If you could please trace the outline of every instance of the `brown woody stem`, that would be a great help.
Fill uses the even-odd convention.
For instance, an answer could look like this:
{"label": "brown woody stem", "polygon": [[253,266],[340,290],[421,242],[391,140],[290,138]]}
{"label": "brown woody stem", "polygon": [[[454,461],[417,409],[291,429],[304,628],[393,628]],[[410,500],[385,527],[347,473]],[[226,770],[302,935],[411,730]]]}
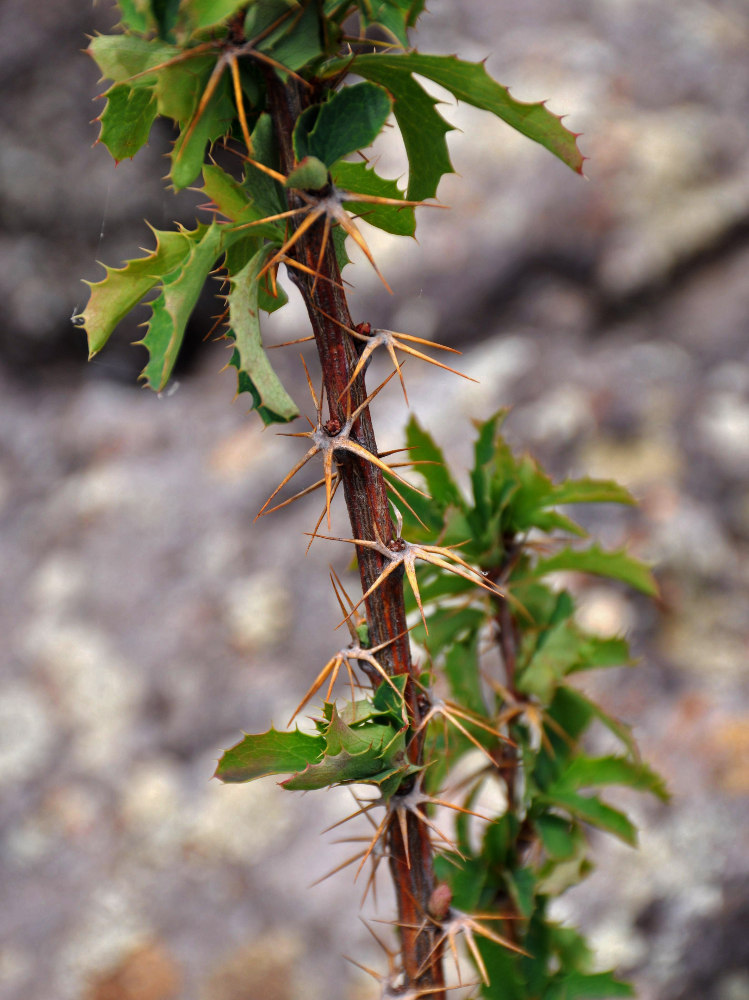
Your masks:
{"label": "brown woody stem", "polygon": [[[288,253],[319,276],[317,280],[293,267],[288,272],[303,296],[315,337],[331,417],[345,423],[347,412],[354,412],[368,397],[363,372],[348,386],[359,356],[355,340],[342,328],[353,326],[331,239],[320,259],[323,222],[317,222],[300,236]],[[397,821],[391,822],[389,832],[390,865],[397,899],[403,966],[408,988],[427,990],[434,1000],[445,1000],[439,926],[427,918],[429,901],[435,885],[428,827],[408,811],[406,828],[408,845],[404,843]],[[382,470],[347,451],[336,455],[353,537],[373,541],[379,537],[386,545],[395,537]],[[387,644],[377,656],[389,675],[418,676],[411,659],[403,591],[403,574],[401,569],[390,574],[365,602],[371,645]],[[293,126],[302,110],[320,98],[313,88],[302,88],[293,78],[283,85],[273,71],[266,73],[270,110],[278,141],[281,173],[288,175],[295,165],[292,143]],[[367,592],[385,567],[385,557],[369,548],[356,547],[363,591]],[[368,407],[364,409],[351,431],[351,437],[376,456],[377,446]],[[424,699],[418,702],[414,683],[406,686],[406,697],[414,728],[418,728]],[[408,753],[412,762],[421,765],[422,739],[411,739]],[[302,207],[293,194],[289,195],[289,208]]]}

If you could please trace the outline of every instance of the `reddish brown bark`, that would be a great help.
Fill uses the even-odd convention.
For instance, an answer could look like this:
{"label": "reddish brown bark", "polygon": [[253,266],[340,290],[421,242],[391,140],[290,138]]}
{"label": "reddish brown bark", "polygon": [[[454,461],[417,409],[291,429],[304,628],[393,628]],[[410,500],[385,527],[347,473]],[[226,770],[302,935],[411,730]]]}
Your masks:
{"label": "reddish brown bark", "polygon": [[[289,252],[296,260],[321,275],[316,281],[292,267],[288,272],[304,298],[316,341],[331,418],[345,422],[347,401],[352,413],[368,396],[362,373],[345,392],[359,356],[353,339],[341,327],[353,325],[331,240],[320,263],[322,223],[317,223],[304,233]],[[403,966],[408,986],[417,989],[430,989],[435,1000],[445,1000],[439,926],[427,918],[429,901],[435,885],[428,827],[408,812],[406,846],[397,822],[391,822],[388,836],[391,871],[397,899]],[[373,541],[379,537],[386,545],[395,537],[389,510],[386,484],[380,468],[343,450],[336,455],[353,537]],[[390,642],[377,656],[388,673],[415,676],[408,637],[401,568],[390,574],[365,602],[371,645]],[[279,145],[281,171],[287,175],[293,167],[292,130],[299,113],[316,99],[314,93],[292,79],[284,86],[271,71],[267,76],[270,109]],[[367,547],[356,547],[363,592],[371,587],[387,563],[383,556]],[[369,409],[365,408],[352,429],[351,436],[372,454],[378,454]],[[418,726],[420,706],[424,712],[424,700],[417,704],[415,684],[407,684],[406,695],[414,726]],[[409,759],[421,764],[421,740],[415,737],[409,744]],[[300,207],[290,195],[290,207]]]}

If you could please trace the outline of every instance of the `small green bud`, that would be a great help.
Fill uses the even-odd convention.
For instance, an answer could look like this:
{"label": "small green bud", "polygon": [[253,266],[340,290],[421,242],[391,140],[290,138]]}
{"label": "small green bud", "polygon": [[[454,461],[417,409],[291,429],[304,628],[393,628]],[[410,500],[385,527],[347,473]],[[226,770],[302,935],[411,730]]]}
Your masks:
{"label": "small green bud", "polygon": [[329,182],[328,169],[322,161],[313,156],[306,156],[291,172],[283,185],[287,188],[294,188],[298,190],[315,191],[323,190]]}

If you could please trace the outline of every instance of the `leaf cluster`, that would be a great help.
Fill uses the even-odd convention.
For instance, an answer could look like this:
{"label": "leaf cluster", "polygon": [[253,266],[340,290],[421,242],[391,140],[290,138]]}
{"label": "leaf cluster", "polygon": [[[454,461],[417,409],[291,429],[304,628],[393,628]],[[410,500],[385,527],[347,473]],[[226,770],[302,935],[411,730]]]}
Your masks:
{"label": "leaf cluster", "polygon": [[[142,300],[152,307],[142,344],[150,354],[141,376],[152,389],[162,391],[172,374],[190,315],[209,277],[218,270],[225,280],[222,290],[227,302],[219,318],[235,347],[229,363],[238,370],[238,393],[247,393],[264,424],[292,421],[299,412],[274,372],[262,344],[260,314],[281,307],[287,299],[274,278],[280,261],[299,267],[286,254],[294,212],[288,211],[287,195],[300,192],[334,197],[341,209],[328,216],[340,268],[348,262],[344,244],[348,234],[366,247],[346,219],[351,212],[390,234],[414,236],[414,205],[435,195],[441,177],[452,170],[445,138],[450,129],[416,76],[438,83],[459,99],[489,111],[550,150],[578,172],[583,162],[575,138],[544,105],[519,103],[478,64],[408,50],[408,33],[424,6],[419,0],[120,0],[120,34],[95,36],[88,49],[110,86],[103,94],[100,139],[116,160],[134,156],[147,141],[157,116],[169,120],[178,133],[170,155],[169,180],[176,191],[195,183],[202,172],[202,191],[215,222],[189,231],[157,232],[154,249],[118,268],[106,267],[104,279],[90,284],[90,298],[77,323],[87,330],[90,356],[101,350],[121,320]],[[268,113],[269,76],[296,81],[310,99],[294,125],[293,144],[298,164],[286,179],[279,175],[275,131]],[[410,163],[405,193],[361,157],[393,115]],[[219,142],[240,153],[235,176],[212,161],[211,150]],[[377,48],[365,36],[373,27],[382,30],[393,44]],[[353,17],[358,19],[361,38],[344,34]],[[356,74],[363,82],[345,86],[349,74]]]}
{"label": "leaf cluster", "polygon": [[[586,631],[576,620],[574,594],[559,585],[559,571],[597,574],[653,596],[657,587],[649,568],[623,551],[608,552],[586,539],[586,531],[567,513],[570,505],[601,502],[631,504],[632,496],[616,483],[585,478],[554,483],[528,455],[515,456],[500,433],[503,411],[477,426],[470,499],[464,495],[447,469],[440,449],[414,418],[406,436],[415,453],[437,464],[418,466],[432,496],[408,495],[421,519],[450,541],[465,540],[463,551],[501,585],[505,596],[498,600],[431,566],[420,570],[422,599],[431,602],[429,635],[414,633],[431,653],[434,666],[455,702],[468,707],[486,727],[471,727],[471,742],[460,731],[440,729],[433,723],[434,753],[449,763],[426,771],[431,780],[445,781],[461,756],[477,757],[474,740],[486,748],[462,791],[464,805],[472,808],[491,785],[506,799],[506,809],[478,831],[461,815],[455,851],[437,860],[438,872],[451,887],[456,908],[470,912],[503,912],[516,918],[503,924],[526,954],[511,951],[485,936],[477,943],[488,974],[483,996],[494,998],[629,996],[632,990],[609,973],[595,972],[591,954],[581,935],[548,919],[549,901],[591,871],[586,830],[594,826],[634,846],[637,832],[628,816],[604,797],[606,787],[625,786],[666,799],[664,782],[639,757],[630,730],[587,697],[574,682],[576,674],[594,669],[633,665],[626,639],[620,635],[604,637]],[[619,748],[611,754],[590,755],[585,740],[594,725],[608,730]],[[499,671],[480,651],[492,641],[501,651]],[[492,739],[489,727],[499,729],[515,746]],[[425,530],[412,515],[405,514],[411,533]]]}
{"label": "leaf cluster", "polygon": [[[465,542],[463,552],[502,586],[502,597],[430,563],[419,569],[421,597],[428,616],[429,633],[418,622],[412,633],[430,653],[431,669],[420,678],[433,706],[425,725],[404,727],[404,708],[388,684],[380,684],[374,696],[335,707],[327,702],[315,736],[275,732],[247,737],[223,757],[216,775],[228,781],[298,768],[299,760],[284,749],[305,740],[307,768],[282,784],[289,789],[363,781],[380,785],[381,801],[395,801],[413,782],[414,768],[397,769],[412,738],[427,736],[426,765],[419,778],[427,807],[450,781],[450,775],[462,758],[455,841],[437,840],[436,872],[452,891],[451,914],[478,914],[472,923],[486,998],[514,999],[628,996],[632,990],[609,973],[595,971],[590,950],[579,932],[558,925],[548,917],[549,901],[591,872],[586,830],[596,827],[634,846],[637,832],[628,816],[604,797],[607,788],[621,786],[667,798],[662,779],[640,759],[629,728],[596,705],[575,683],[577,673],[633,663],[624,636],[603,637],[586,631],[576,620],[574,594],[557,584],[559,570],[598,574],[652,596],[657,589],[649,568],[623,551],[607,552],[587,540],[584,528],[566,512],[570,505],[601,502],[632,504],[631,494],[613,482],[585,478],[554,483],[529,456],[515,456],[500,433],[504,412],[478,425],[470,497],[464,495],[445,464],[441,450],[414,418],[407,427],[407,441],[413,453],[429,463],[418,466],[430,494],[408,491],[414,510],[403,518],[412,535],[435,533]],[[609,731],[619,749],[602,755],[590,754],[586,738],[596,725]],[[507,802],[504,810],[477,823],[476,810],[490,788]],[[352,753],[327,736],[353,717]],[[492,643],[502,651],[499,666],[481,650]],[[505,939],[479,920],[500,919]],[[268,764],[270,740],[276,748],[275,764]],[[390,714],[377,714],[387,698]],[[578,540],[574,547],[565,542],[564,535]]]}

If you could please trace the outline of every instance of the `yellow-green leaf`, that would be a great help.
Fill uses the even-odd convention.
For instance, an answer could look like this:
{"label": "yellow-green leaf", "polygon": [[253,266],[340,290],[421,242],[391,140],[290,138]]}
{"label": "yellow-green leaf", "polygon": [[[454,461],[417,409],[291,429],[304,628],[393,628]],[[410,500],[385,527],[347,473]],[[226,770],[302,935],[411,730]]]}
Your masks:
{"label": "yellow-green leaf", "polygon": [[106,268],[106,277],[97,283],[85,282],[91,289],[89,300],[80,318],[87,334],[90,358],[102,349],[118,324],[164,276],[172,272],[180,261],[187,257],[190,251],[190,242],[184,233],[153,230],[156,240],[156,247],[144,257],[128,261],[120,268]]}
{"label": "yellow-green leaf", "polygon": [[230,363],[238,372],[238,393],[247,392],[251,395],[254,407],[265,424],[289,422],[297,417],[300,412],[281,384],[270,364],[262,345],[258,299],[259,294],[258,275],[273,250],[273,246],[265,246],[258,251],[238,274],[232,276],[229,303],[230,336],[235,340],[235,348]]}

